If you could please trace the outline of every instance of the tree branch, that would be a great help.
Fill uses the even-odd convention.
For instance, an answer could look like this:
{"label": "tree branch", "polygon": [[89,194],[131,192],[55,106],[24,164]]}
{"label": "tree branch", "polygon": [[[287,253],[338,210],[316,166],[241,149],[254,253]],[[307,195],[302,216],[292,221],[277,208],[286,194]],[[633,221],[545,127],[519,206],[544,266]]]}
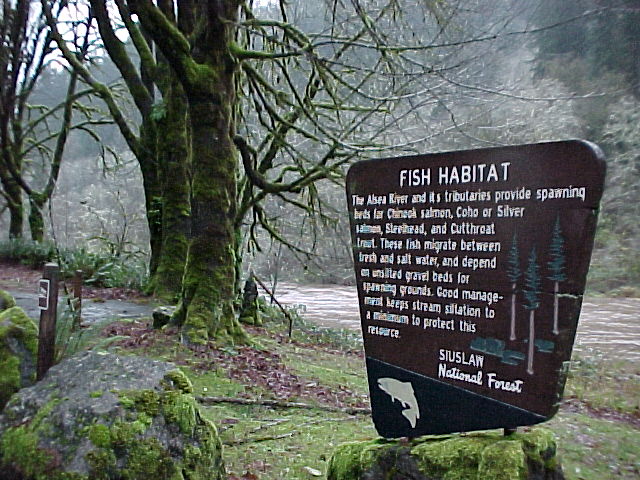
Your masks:
{"label": "tree branch", "polygon": [[253,167],[256,152],[248,145],[244,138],[236,134],[233,139],[236,146],[240,152],[244,169],[252,184],[267,193],[276,194],[274,193],[289,192],[296,193],[300,191],[300,189],[289,184],[270,182]]}
{"label": "tree branch", "polygon": [[147,89],[142,80],[135,66],[131,61],[122,42],[119,40],[111,26],[111,21],[106,7],[106,3],[102,0],[89,0],[97,21],[100,34],[105,48],[109,56],[118,69],[138,109],[144,118],[150,114],[153,102],[151,93]]}
{"label": "tree branch", "polygon": [[56,20],[54,19],[49,6],[47,0],[41,0],[42,7],[51,31],[52,36],[65,59],[79,74],[88,85],[90,85],[106,104],[109,111],[125,140],[128,146],[136,157],[140,156],[141,148],[139,139],[133,132],[129,126],[125,117],[116,102],[108,86],[97,81],[89,71],[68,48],[64,39],[58,30]]}
{"label": "tree branch", "polygon": [[188,40],[172,22],[149,0],[129,0],[130,9],[132,13],[136,13],[145,30],[149,32],[167,60],[175,70],[186,91],[197,87],[198,75],[194,75],[199,66],[192,58],[190,45]]}

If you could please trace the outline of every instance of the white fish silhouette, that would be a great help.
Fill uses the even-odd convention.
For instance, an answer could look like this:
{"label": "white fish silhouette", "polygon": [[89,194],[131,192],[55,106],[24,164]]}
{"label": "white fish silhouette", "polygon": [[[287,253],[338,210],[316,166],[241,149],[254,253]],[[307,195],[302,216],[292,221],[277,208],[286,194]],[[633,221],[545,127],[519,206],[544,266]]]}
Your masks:
{"label": "white fish silhouette", "polygon": [[402,411],[403,416],[405,416],[413,428],[415,428],[417,421],[420,417],[420,413],[418,404],[411,382],[402,382],[393,378],[378,378],[378,385],[382,391],[383,391],[392,397],[392,402],[397,399],[405,410]]}

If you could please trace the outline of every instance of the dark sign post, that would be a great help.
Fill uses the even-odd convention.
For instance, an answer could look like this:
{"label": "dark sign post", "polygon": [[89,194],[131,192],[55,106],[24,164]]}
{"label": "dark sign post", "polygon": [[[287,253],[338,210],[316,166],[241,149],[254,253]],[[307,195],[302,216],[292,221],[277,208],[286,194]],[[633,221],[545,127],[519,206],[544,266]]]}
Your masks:
{"label": "dark sign post", "polygon": [[347,189],[357,282],[374,424],[383,437],[402,437],[529,425],[547,420],[557,411],[577,326],[596,225],[597,211],[603,188],[605,165],[599,148],[582,140],[366,161],[353,165],[348,173]]}
{"label": "dark sign post", "polygon": [[40,317],[38,343],[38,354],[36,370],[36,376],[37,380],[41,380],[51,366],[53,366],[55,359],[55,339],[57,311],[59,266],[54,263],[48,263],[44,265],[43,278],[39,281],[38,294],[38,300],[40,311]]}

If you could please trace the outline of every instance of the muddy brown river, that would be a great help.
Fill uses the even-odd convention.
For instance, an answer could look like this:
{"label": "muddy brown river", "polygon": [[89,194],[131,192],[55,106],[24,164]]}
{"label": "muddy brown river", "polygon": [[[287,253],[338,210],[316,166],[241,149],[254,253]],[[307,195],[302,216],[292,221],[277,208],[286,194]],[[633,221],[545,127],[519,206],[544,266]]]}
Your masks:
{"label": "muddy brown river", "polygon": [[[640,298],[614,298],[586,297],[583,303],[574,350],[578,352],[594,351],[604,353],[611,359],[612,354],[621,359],[625,359],[640,363]],[[295,306],[305,319],[326,327],[360,330],[360,322],[356,287],[348,287],[331,285],[313,286],[282,283],[277,285],[276,298],[282,303],[289,306]]]}
{"label": "muddy brown river", "polygon": [[[612,298],[588,297],[584,300],[574,349],[578,352],[587,352],[591,355],[594,351],[606,354],[608,358],[615,358],[631,360],[640,364],[640,298]],[[336,328],[343,328],[360,331],[360,323],[356,287],[329,285],[313,286],[281,283],[277,285],[276,298],[283,304],[296,307],[304,318],[321,326]],[[149,316],[153,307],[117,300],[109,300],[99,303],[89,301],[83,302],[83,319],[88,323],[115,318],[133,318]],[[39,319],[36,293],[20,291],[12,293],[19,305],[23,307],[32,318]]]}

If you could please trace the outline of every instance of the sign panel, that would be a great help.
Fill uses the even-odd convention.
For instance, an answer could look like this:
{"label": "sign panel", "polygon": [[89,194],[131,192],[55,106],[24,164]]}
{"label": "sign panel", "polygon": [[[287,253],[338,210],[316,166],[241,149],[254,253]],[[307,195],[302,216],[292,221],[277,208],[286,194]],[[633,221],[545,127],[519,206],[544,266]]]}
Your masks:
{"label": "sign panel", "polygon": [[577,326],[603,187],[605,165],[599,148],[584,141],[569,141],[364,161],[353,165],[348,173],[347,188],[356,275],[374,422],[379,433],[386,437],[414,436],[534,424],[547,420],[557,411]]}
{"label": "sign panel", "polygon": [[40,310],[48,310],[49,306],[50,288],[50,280],[46,279],[40,279],[38,286],[38,306]]}

